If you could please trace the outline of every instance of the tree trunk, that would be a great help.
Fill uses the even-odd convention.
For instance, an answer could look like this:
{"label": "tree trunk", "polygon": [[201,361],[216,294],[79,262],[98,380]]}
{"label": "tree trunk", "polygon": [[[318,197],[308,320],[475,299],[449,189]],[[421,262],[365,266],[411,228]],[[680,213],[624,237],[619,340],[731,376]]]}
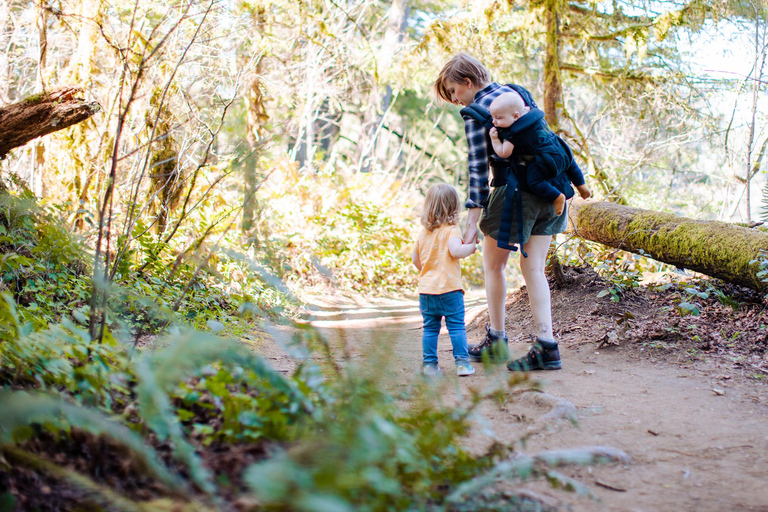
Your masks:
{"label": "tree trunk", "polygon": [[[86,229],[85,217],[86,211],[92,203],[91,193],[100,190],[102,176],[98,169],[98,159],[103,158],[100,154],[101,142],[97,145],[92,139],[94,134],[98,133],[93,123],[84,123],[72,129],[70,141],[58,150],[64,150],[69,159],[64,179],[71,179],[73,184],[70,197],[75,204],[79,204],[74,220],[75,229],[80,233]],[[94,77],[99,75],[98,59],[100,28],[104,26],[105,9],[103,7],[104,0],[78,0],[76,12],[69,23],[76,39],[72,41],[75,45],[74,52],[67,65],[60,76],[66,77],[67,83],[77,83],[88,89],[94,88]],[[90,185],[95,180],[95,186]]]}
{"label": "tree trunk", "polygon": [[[258,186],[258,179],[259,159],[265,132],[265,125],[269,121],[269,117],[266,106],[266,98],[262,86],[264,60],[263,56],[258,58],[248,89],[247,100],[246,135],[246,140],[250,154],[243,160],[243,205],[241,223],[242,232],[250,237],[255,224],[257,213],[256,193]],[[263,31],[268,24],[267,11],[263,5],[251,9],[251,17],[253,25],[258,31]]]}
{"label": "tree trunk", "polygon": [[558,1],[551,1],[546,5],[545,24],[547,32],[546,36],[545,59],[544,65],[545,87],[543,108],[546,116],[546,120],[552,130],[556,133],[560,131],[559,118],[559,109],[562,103],[562,88],[560,71],[559,46],[559,30]]}
{"label": "tree trunk", "polygon": [[95,102],[88,102],[81,98],[81,90],[76,87],[62,87],[51,91],[29,97],[19,102],[0,109],[0,158],[4,158],[11,149],[20,146],[36,138],[65,128],[82,121],[94,115],[100,108],[99,104]]}
{"label": "tree trunk", "polygon": [[627,251],[648,256],[659,261],[698,272],[762,292],[768,285],[756,276],[760,265],[749,263],[754,260],[768,259],[768,233],[719,221],[700,221],[665,213],[629,207],[606,202],[592,202],[574,201],[571,206],[570,216],[576,234],[583,238]]}
{"label": "tree trunk", "polygon": [[255,223],[257,203],[255,194],[258,187],[258,177],[259,155],[263,141],[265,124],[269,119],[265,104],[265,98],[263,93],[261,80],[262,60],[260,59],[258,63],[248,91],[247,127],[246,138],[250,155],[243,162],[244,185],[243,194],[243,208],[241,226],[244,233],[250,235]]}

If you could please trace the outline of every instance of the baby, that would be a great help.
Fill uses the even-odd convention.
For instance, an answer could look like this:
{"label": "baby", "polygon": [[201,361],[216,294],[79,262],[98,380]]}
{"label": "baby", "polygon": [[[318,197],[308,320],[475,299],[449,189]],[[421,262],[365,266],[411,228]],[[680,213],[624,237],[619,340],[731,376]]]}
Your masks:
{"label": "baby", "polygon": [[564,172],[577,189],[581,197],[585,199],[592,195],[585,182],[583,174],[573,158],[571,150],[563,140],[551,131],[544,118],[544,112],[536,108],[532,111],[525,103],[520,94],[511,92],[502,94],[493,100],[489,108],[494,127],[489,132],[494,151],[500,158],[509,158],[514,150],[527,164],[526,174],[528,187],[534,194],[553,202],[556,215],[561,215],[565,209],[566,196],[563,190],[559,190],[550,181]]}

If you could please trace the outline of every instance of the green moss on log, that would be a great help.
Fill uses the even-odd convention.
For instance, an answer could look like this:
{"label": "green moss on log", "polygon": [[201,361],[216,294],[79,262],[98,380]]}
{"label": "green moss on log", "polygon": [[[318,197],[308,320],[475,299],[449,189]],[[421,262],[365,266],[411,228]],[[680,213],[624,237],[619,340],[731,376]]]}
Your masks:
{"label": "green moss on log", "polygon": [[756,275],[759,269],[748,262],[760,257],[761,251],[768,251],[768,234],[761,231],[719,221],[700,221],[659,212],[634,208],[603,202],[573,204],[572,211],[576,214],[575,231],[584,238],[635,253],[641,253],[660,261],[699,272],[731,282],[763,291],[767,286]]}
{"label": "green moss on log", "polygon": [[47,92],[42,92],[40,93],[34,94],[27,97],[22,100],[23,103],[29,105],[38,103],[47,99]]}

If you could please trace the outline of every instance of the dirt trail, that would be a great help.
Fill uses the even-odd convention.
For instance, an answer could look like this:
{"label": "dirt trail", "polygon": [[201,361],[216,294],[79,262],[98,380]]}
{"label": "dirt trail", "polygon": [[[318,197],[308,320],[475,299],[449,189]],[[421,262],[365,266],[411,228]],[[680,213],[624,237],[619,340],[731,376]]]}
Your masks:
{"label": "dirt trail", "polygon": [[[743,378],[740,372],[720,362],[706,359],[696,362],[635,344],[597,349],[600,333],[614,324],[607,312],[590,318],[596,303],[594,292],[569,292],[564,295],[552,294],[556,319],[560,307],[576,316],[555,321],[564,363],[563,370],[533,374],[545,394],[543,401],[528,393],[501,406],[487,403],[480,412],[482,416],[467,443],[470,450],[480,452],[496,438],[511,444],[528,435],[528,441],[520,450],[531,455],[542,450],[603,445],[621,449],[631,457],[631,463],[569,468],[561,471],[587,485],[595,498],[552,489],[546,482],[526,482],[523,486],[551,505],[574,511],[768,511],[768,385]],[[344,338],[355,360],[365,360],[375,353],[375,366],[395,388],[416,378],[421,358],[419,305],[406,301],[379,301],[363,308],[350,302],[314,304],[309,318],[334,343]],[[482,387],[507,372],[503,367],[484,368],[476,363],[477,375],[459,379],[453,373],[450,340],[444,331],[439,338],[440,363],[445,371],[442,386],[449,400],[472,387]],[[508,301],[508,332],[514,324],[522,333],[528,324],[526,296],[519,292]],[[486,318],[482,302],[468,301],[470,341],[480,339]],[[528,348],[523,335],[511,336],[510,348],[521,355]],[[274,353],[276,366],[287,370],[292,365],[288,357]],[[573,320],[583,318],[581,325]]]}

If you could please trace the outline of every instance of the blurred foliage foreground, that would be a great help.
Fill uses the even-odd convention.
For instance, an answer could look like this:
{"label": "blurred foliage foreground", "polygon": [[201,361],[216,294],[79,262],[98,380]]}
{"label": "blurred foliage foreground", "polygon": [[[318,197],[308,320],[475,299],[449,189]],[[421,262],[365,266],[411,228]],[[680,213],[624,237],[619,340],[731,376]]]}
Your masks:
{"label": "blurred foliage foreground", "polygon": [[[0,208],[0,439],[0,510],[446,510],[541,509],[541,505],[506,492],[478,492],[498,482],[539,476],[575,490],[579,486],[552,468],[564,461],[594,462],[606,455],[584,452],[521,457],[511,447],[495,445],[481,456],[472,456],[461,446],[480,403],[486,400],[508,400],[512,389],[525,384],[524,378],[499,375],[495,385],[460,398],[457,405],[446,405],[433,382],[417,379],[396,397],[384,390],[377,377],[311,354],[331,354],[328,346],[311,330],[299,329],[293,346],[301,362],[290,376],[276,371],[243,343],[195,330],[204,325],[217,332],[235,325],[254,330],[251,320],[283,299],[256,278],[242,278],[248,267],[235,259],[218,255],[203,274],[181,265],[161,279],[150,271],[119,273],[109,288],[104,336],[94,339],[88,331],[92,265],[84,248],[29,196],[3,193]],[[323,219],[319,212],[317,223],[387,223],[364,208]],[[138,335],[163,332],[149,349]],[[237,293],[222,282],[228,275],[238,279]],[[380,270],[392,264],[378,257]]]}

